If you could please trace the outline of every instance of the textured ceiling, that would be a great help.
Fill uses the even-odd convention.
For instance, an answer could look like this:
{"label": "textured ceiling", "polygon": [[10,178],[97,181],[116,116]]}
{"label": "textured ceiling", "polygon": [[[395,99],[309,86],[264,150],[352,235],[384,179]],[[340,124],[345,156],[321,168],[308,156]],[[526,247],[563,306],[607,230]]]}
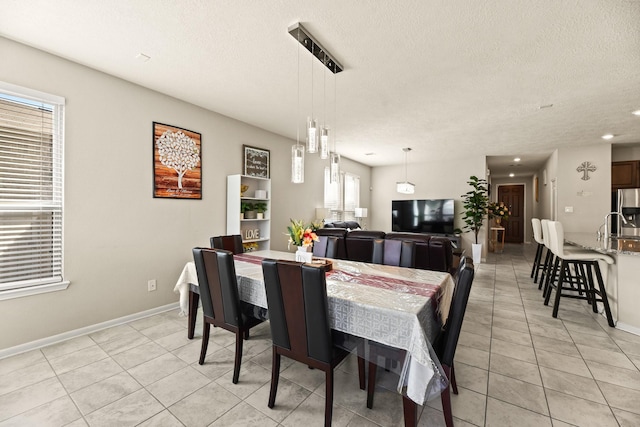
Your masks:
{"label": "textured ceiling", "polygon": [[[445,1],[427,0],[343,1],[153,0],[1,0],[0,5],[0,35],[12,39],[293,139],[312,109],[312,57],[286,32],[289,26],[300,21],[346,68],[336,77],[324,73],[318,60],[313,65],[313,111],[324,118],[337,135],[337,150],[343,155],[372,166],[404,163],[403,147],[412,147],[409,163],[437,158],[454,159],[458,154],[498,156],[490,161],[493,176],[517,154],[526,166],[544,159],[556,148],[601,143],[600,135],[615,133],[614,144],[640,142],[640,118],[630,114],[640,108],[640,0],[539,0]],[[147,63],[135,58],[140,52],[152,57]]]}

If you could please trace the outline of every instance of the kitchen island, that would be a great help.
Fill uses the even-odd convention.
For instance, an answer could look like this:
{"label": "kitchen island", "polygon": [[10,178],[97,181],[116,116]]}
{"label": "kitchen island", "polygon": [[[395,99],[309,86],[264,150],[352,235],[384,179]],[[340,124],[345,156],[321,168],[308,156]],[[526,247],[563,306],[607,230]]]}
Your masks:
{"label": "kitchen island", "polygon": [[607,254],[615,258],[615,264],[608,266],[606,281],[607,293],[611,307],[612,314],[616,323],[616,328],[640,335],[640,239],[634,238],[615,237],[598,240],[596,233],[573,233],[567,232],[564,237],[566,243]]}

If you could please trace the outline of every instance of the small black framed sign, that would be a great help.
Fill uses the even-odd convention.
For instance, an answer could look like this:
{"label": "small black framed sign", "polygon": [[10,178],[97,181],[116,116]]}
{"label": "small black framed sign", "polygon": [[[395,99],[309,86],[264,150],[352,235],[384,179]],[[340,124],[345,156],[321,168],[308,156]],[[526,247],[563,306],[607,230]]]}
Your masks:
{"label": "small black framed sign", "polygon": [[243,160],[244,158],[243,167],[243,175],[263,178],[270,178],[270,151],[265,149],[243,145]]}

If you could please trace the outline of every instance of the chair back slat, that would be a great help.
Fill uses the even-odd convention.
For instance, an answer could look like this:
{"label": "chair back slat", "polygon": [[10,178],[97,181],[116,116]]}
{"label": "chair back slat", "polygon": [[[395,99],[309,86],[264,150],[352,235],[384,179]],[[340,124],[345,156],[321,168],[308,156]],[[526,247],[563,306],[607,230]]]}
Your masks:
{"label": "chair back slat", "polygon": [[276,260],[270,259],[265,259],[262,263],[264,281],[268,307],[269,311],[269,319],[273,344],[280,347],[290,349],[289,333],[285,316],[284,302],[282,292],[282,288],[278,272]]}
{"label": "chair back slat", "polygon": [[415,265],[415,242],[395,239],[375,239],[373,243],[373,248],[372,263],[413,268]]}
{"label": "chair back slat", "polygon": [[430,269],[437,271],[449,272],[452,267],[453,261],[452,248],[451,241],[447,238],[435,236],[432,236],[428,243],[430,256]]}
{"label": "chair back slat", "polygon": [[327,236],[328,238],[327,247],[325,255],[326,258],[338,259],[339,243],[339,238],[334,236]]}
{"label": "chair back slat", "polygon": [[320,257],[325,257],[327,252],[327,248],[329,239],[327,238],[330,236],[318,236],[318,241],[314,242],[313,247],[313,256]]}
{"label": "chair back slat", "polygon": [[242,326],[242,319],[240,315],[239,296],[232,253],[224,250],[200,248],[194,248],[193,252],[201,297],[204,315],[236,327]]}
{"label": "chair back slat", "polygon": [[311,266],[289,261],[268,260],[263,260],[263,269],[272,336],[274,345],[290,350],[292,357],[300,361],[310,358],[327,363],[331,362],[332,343],[328,315],[328,302],[324,270]]}
{"label": "chair back slat", "polygon": [[211,247],[217,249],[223,249],[231,252],[234,254],[243,254],[242,236],[238,234],[236,235],[230,235],[210,237],[210,241]]}
{"label": "chair back slat", "polygon": [[471,259],[466,259],[461,261],[464,265],[457,277],[457,281],[449,314],[441,339],[442,339],[438,357],[441,362],[448,366],[452,366],[459,337],[474,276],[474,267]]}

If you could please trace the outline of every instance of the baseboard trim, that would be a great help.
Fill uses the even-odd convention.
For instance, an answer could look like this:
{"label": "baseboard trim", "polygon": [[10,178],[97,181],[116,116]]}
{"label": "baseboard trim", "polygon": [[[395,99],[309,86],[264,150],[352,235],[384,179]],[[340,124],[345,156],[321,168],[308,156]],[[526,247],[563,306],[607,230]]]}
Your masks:
{"label": "baseboard trim", "polygon": [[61,342],[80,336],[95,332],[132,321],[147,317],[175,309],[179,309],[179,302],[169,304],[118,318],[55,335],[4,349],[0,350],[0,359],[6,358],[12,356]]}
{"label": "baseboard trim", "polygon": [[617,322],[616,324],[616,328],[633,334],[635,335],[639,335],[640,337],[640,328],[629,325],[626,324],[621,322]]}

